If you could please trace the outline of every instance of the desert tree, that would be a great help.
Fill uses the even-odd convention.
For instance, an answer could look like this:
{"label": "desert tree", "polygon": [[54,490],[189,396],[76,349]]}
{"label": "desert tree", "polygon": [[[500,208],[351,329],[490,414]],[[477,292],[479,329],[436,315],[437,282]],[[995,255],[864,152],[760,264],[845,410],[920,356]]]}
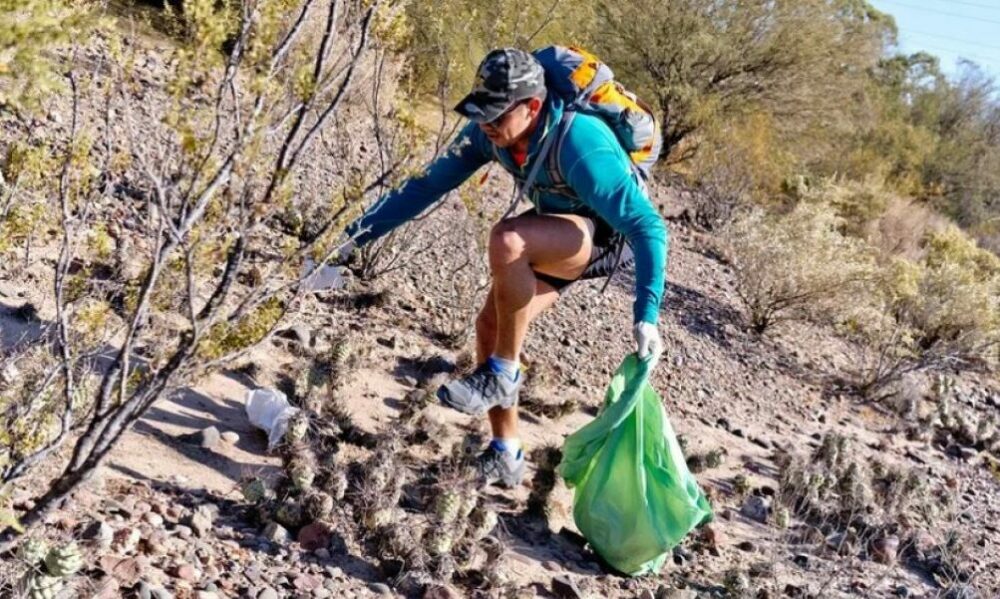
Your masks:
{"label": "desert tree", "polygon": [[[5,384],[0,390],[0,409],[6,437],[0,447],[0,479],[5,487],[73,441],[65,464],[19,520],[31,526],[68,497],[102,463],[127,429],[161,398],[250,351],[299,308],[308,289],[301,282],[338,252],[342,229],[366,194],[373,193],[388,173],[367,181],[312,166],[320,137],[351,134],[331,124],[348,113],[349,98],[363,80],[376,76],[370,52],[390,36],[398,6],[391,1],[291,0],[249,0],[237,3],[191,0],[177,17],[182,35],[158,73],[139,68],[149,57],[118,28],[103,29],[65,52],[66,92],[46,100],[70,113],[67,125],[22,150],[31,160],[7,161],[7,178],[26,183],[9,194],[8,203],[36,202],[52,227],[52,258],[44,279],[50,287],[51,307],[42,306],[39,333],[4,351]],[[281,216],[304,199],[325,204],[308,235],[292,234],[284,229]],[[14,532],[8,528],[0,546],[10,547]]]}

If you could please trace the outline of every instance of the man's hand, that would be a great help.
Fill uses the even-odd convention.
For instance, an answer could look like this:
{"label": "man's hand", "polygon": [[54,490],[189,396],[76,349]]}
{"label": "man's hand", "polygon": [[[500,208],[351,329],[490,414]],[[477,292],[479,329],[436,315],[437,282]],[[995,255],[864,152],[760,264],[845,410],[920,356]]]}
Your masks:
{"label": "man's hand", "polygon": [[640,359],[650,359],[651,366],[655,366],[663,352],[663,345],[656,325],[645,321],[634,324],[634,335],[637,345],[637,349]]}

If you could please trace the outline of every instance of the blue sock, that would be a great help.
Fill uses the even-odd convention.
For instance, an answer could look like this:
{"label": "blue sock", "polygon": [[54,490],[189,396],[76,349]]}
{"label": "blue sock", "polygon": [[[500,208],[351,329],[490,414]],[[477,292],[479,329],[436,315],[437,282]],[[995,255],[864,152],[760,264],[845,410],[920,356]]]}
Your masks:
{"label": "blue sock", "polygon": [[522,453],[520,440],[516,438],[510,438],[506,439],[493,437],[490,446],[498,451],[513,454],[515,458],[520,459]]}
{"label": "blue sock", "polygon": [[505,374],[512,380],[517,380],[519,373],[519,364],[517,361],[509,360],[499,357],[495,355],[491,355],[486,362],[492,372]]}

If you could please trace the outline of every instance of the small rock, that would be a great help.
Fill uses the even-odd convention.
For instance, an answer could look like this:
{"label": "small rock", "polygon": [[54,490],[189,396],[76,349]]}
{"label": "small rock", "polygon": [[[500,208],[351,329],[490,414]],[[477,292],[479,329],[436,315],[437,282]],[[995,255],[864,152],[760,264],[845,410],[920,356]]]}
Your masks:
{"label": "small rock", "polygon": [[186,540],[191,538],[194,534],[192,528],[188,526],[184,525],[177,525],[174,530],[177,536],[182,539]]}
{"label": "small rock", "polygon": [[122,553],[130,553],[136,549],[141,538],[141,534],[138,529],[130,527],[126,527],[115,531],[113,536],[112,545],[116,550]]}
{"label": "small rock", "polygon": [[197,582],[201,577],[201,572],[193,566],[189,564],[181,564],[172,569],[171,574],[174,577],[190,582]]}
{"label": "small rock", "polygon": [[203,505],[198,507],[189,519],[188,524],[198,537],[203,538],[207,537],[212,532],[214,512],[208,505]]}
{"label": "small rock", "polygon": [[101,570],[118,581],[122,586],[131,587],[138,583],[143,574],[143,568],[141,563],[134,558],[127,558],[111,555],[101,557],[99,563]]}
{"label": "small rock", "polygon": [[276,590],[270,587],[266,587],[257,594],[257,599],[279,599],[279,596]]}
{"label": "small rock", "polygon": [[325,547],[321,547],[313,552],[314,555],[317,559],[325,561],[330,559],[331,557],[330,551]]}
{"label": "small rock", "polygon": [[577,586],[574,581],[565,576],[557,576],[552,579],[552,590],[553,594],[562,599],[583,599],[584,595]]}
{"label": "small rock", "polygon": [[263,530],[262,535],[266,540],[279,545],[284,545],[291,541],[291,536],[287,529],[275,522],[270,522]]}
{"label": "small rock", "polygon": [[228,444],[233,445],[237,444],[239,442],[240,438],[239,434],[233,431],[228,431],[221,433],[221,440]]}
{"label": "small rock", "polygon": [[114,532],[113,528],[108,524],[101,520],[95,520],[84,527],[77,537],[82,541],[92,543],[101,549],[105,549],[109,548],[113,540]]}
{"label": "small rock", "polygon": [[655,599],[697,599],[698,595],[694,590],[669,588],[661,585],[657,590],[655,595]]}
{"label": "small rock", "polygon": [[742,506],[740,512],[742,515],[752,520],[762,523],[766,523],[771,509],[770,500],[764,497],[752,495],[747,497]]}
{"label": "small rock", "polygon": [[330,544],[331,538],[331,531],[328,525],[321,522],[315,522],[302,528],[299,533],[297,539],[300,545],[307,551],[315,551],[322,548],[326,548]]}
{"label": "small rock", "polygon": [[386,584],[377,582],[373,582],[368,584],[368,588],[373,592],[380,595],[385,596],[392,596],[393,594],[391,588]]}
{"label": "small rock", "polygon": [[638,599],[656,599],[652,590],[645,589],[639,594]]}
{"label": "small rock", "polygon": [[143,515],[143,519],[151,526],[155,528],[161,528],[164,524],[164,520],[163,516],[157,513],[149,512]]}
{"label": "small rock", "polygon": [[875,540],[872,545],[872,556],[876,562],[889,565],[895,563],[899,545],[899,538],[893,535],[889,535]]}
{"label": "small rock", "polygon": [[461,595],[450,586],[437,584],[430,584],[427,587],[423,595],[423,599],[461,599]]}
{"label": "small rock", "polygon": [[322,580],[318,577],[307,574],[300,574],[293,579],[293,586],[300,591],[311,591],[317,588],[322,584]]}
{"label": "small rock", "polygon": [[180,436],[184,442],[198,446],[206,449],[210,449],[218,445],[221,438],[220,431],[214,426],[209,426],[197,432]]}

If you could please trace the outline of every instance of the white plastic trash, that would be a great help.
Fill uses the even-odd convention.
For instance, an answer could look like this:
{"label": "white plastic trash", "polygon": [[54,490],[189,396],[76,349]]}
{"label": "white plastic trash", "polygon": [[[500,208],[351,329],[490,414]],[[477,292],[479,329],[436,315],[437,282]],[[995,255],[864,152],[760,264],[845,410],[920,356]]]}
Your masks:
{"label": "white plastic trash", "polygon": [[316,268],[315,262],[311,259],[307,259],[304,264],[301,276],[303,289],[308,292],[315,292],[345,288],[346,282],[345,273],[347,269],[342,266],[326,265]]}
{"label": "white plastic trash", "polygon": [[290,419],[300,410],[290,405],[285,394],[277,390],[265,388],[248,391],[246,401],[246,410],[248,418],[253,425],[265,431],[268,436],[268,449],[270,450],[280,443],[287,429]]}

